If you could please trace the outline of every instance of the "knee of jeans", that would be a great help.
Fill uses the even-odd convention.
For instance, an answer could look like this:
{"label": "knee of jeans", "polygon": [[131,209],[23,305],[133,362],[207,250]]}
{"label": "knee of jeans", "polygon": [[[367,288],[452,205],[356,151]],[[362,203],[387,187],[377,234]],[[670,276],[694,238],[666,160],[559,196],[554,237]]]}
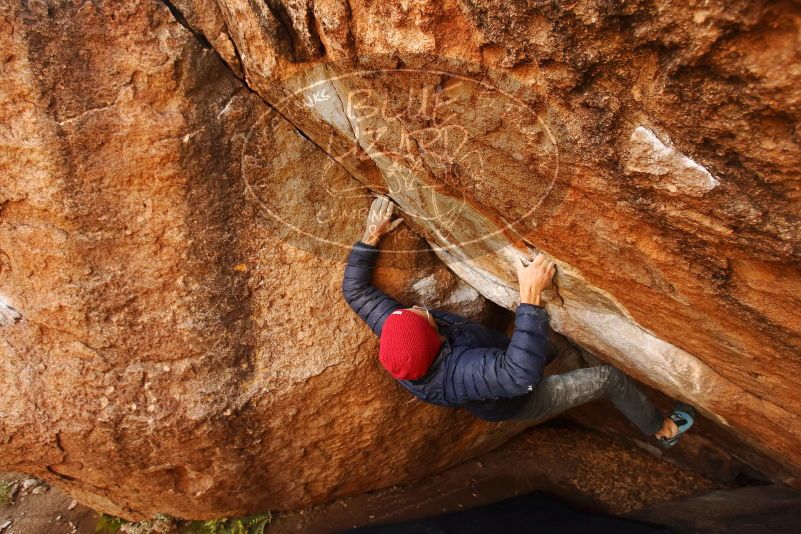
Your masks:
{"label": "knee of jeans", "polygon": [[626,379],[624,374],[616,368],[608,364],[604,364],[598,368],[603,374],[603,379],[607,386],[611,390],[618,390],[622,388]]}

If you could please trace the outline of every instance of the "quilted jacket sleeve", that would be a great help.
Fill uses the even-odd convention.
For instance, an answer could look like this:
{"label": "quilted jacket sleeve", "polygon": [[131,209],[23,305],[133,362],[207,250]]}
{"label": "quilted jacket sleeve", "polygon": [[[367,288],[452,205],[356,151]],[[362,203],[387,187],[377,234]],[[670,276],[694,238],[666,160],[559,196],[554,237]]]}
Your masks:
{"label": "quilted jacket sleeve", "polygon": [[348,304],[371,329],[379,336],[384,322],[391,312],[404,306],[372,285],[371,280],[376,261],[380,252],[378,248],[359,241],[352,248],[349,254],[342,285],[343,295]]}
{"label": "quilted jacket sleeve", "polygon": [[471,401],[478,401],[519,396],[528,393],[541,379],[545,364],[551,358],[554,347],[548,340],[548,314],[543,308],[530,304],[522,304],[517,308],[514,334],[506,350],[495,348],[460,348],[454,351],[454,359],[445,390],[445,398],[450,402],[461,404]]}

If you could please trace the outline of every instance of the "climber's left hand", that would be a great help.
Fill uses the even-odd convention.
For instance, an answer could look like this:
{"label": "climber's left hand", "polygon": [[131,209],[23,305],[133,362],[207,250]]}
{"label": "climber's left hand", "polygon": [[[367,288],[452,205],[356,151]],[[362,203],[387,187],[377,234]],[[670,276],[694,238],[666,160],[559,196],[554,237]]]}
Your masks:
{"label": "climber's left hand", "polygon": [[384,196],[377,196],[372,203],[367,217],[366,228],[361,241],[372,246],[376,246],[381,237],[390,232],[403,222],[402,218],[391,221],[395,206],[393,202],[388,198]]}

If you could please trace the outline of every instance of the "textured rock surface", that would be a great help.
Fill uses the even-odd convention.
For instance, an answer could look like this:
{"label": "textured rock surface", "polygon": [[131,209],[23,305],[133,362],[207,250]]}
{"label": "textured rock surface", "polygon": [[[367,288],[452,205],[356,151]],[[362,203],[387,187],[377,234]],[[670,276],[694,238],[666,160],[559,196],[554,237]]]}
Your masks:
{"label": "textured rock surface", "polygon": [[[276,534],[299,532],[314,534],[344,531],[354,526],[394,523],[469,509],[534,491],[543,491],[583,510],[605,514],[620,515],[656,502],[672,501],[714,488],[726,487],[636,450],[623,447],[608,437],[580,428],[540,426],[525,432],[498,449],[408,486],[390,488],[336,501],[298,512],[279,515],[270,525]],[[667,477],[675,483],[668,485],[661,483]]]}
{"label": "textured rock surface", "polygon": [[[2,299],[20,315],[3,326],[0,363],[0,456],[3,466],[43,476],[94,508],[128,517],[163,512],[179,516],[206,517],[307,505],[340,495],[411,480],[500,443],[515,431],[474,421],[465,415],[411,402],[379,368],[374,356],[378,343],[339,298],[344,250],[324,242],[292,243],[282,238],[289,230],[264,212],[241,178],[242,148],[249,131],[269,108],[244,88],[212,51],[203,49],[160,2],[122,2],[97,8],[92,3],[14,10],[4,6],[3,29],[1,217]],[[315,225],[320,189],[312,170],[329,160],[281,118],[249,142],[264,169],[251,172],[254,189],[263,186]],[[389,291],[410,302],[422,301],[476,315],[483,313],[484,300],[429,253],[383,256],[377,279]],[[348,245],[360,236],[366,203],[349,215],[318,222],[323,230]],[[389,245],[418,249],[426,242],[400,232]],[[344,189],[358,184],[341,169],[328,177]],[[342,202],[327,208],[346,215],[352,207]]]}
{"label": "textured rock surface", "polygon": [[[473,508],[532,491],[546,491],[568,504],[605,514],[619,515],[651,504],[677,499],[706,490],[726,487],[633,448],[622,446],[608,436],[576,427],[538,426],[515,437],[503,446],[436,474],[424,477],[409,485],[391,487],[329,502],[289,513],[273,514],[269,529],[270,534],[296,533],[319,534],[344,531],[350,528],[433,516],[457,510]],[[43,486],[44,493],[18,490],[11,505],[0,504],[0,526],[7,520],[13,521],[14,533],[48,533],[95,534],[98,514],[83,506],[73,506],[70,499],[56,488]],[[157,530],[142,523],[131,524],[125,532],[155,534],[174,531],[168,528],[172,524],[178,532],[179,524],[163,517],[155,523],[163,529]],[[0,482],[6,480],[20,486],[22,475],[0,473]],[[670,486],[659,482],[666,478],[673,480]],[[70,522],[77,524],[77,531],[68,527]]]}
{"label": "textured rock surface", "polygon": [[767,485],[766,486],[719,490],[664,503],[660,503],[628,515],[633,518],[670,527],[672,531],[681,534],[687,534],[701,532],[711,532],[733,534],[748,534],[782,532],[791,532],[797,530],[801,515],[801,497],[798,492],[785,487]]}
{"label": "textured rock surface", "polygon": [[2,467],[45,475],[94,507],[128,516],[159,511],[194,518],[300,506],[416,478],[503,441],[516,427],[484,425],[461,415],[411,403],[380,373],[372,356],[376,343],[341,304],[337,290],[345,245],[358,235],[368,189],[391,193],[413,229],[390,243],[381,283],[404,299],[484,308],[474,292],[432,259],[420,234],[459,277],[501,306],[515,307],[513,260],[529,249],[543,250],[561,266],[548,306],[556,328],[639,379],[671,396],[681,397],[780,469],[767,473],[778,481],[801,485],[801,402],[795,378],[801,369],[801,243],[799,190],[801,91],[798,6],[790,2],[635,3],[616,8],[594,1],[513,3],[503,8],[473,0],[433,2],[182,0],[169,4],[144,1],[2,5],[0,281]]}
{"label": "textured rock surface", "polygon": [[[801,401],[794,381],[801,365],[799,174],[801,151],[796,129],[800,115],[799,12],[792,2],[687,3],[647,2],[612,8],[602,2],[513,4],[502,10],[487,2],[416,2],[400,6],[353,1],[342,11],[327,1],[253,11],[232,0],[220,0],[231,38],[240,51],[246,82],[365,184],[390,193],[454,271],[494,301],[512,309],[515,297],[512,261],[528,247],[545,251],[560,264],[559,290],[548,306],[556,328],[651,386],[695,404],[702,412],[790,470],[781,481],[799,485],[801,441]],[[213,2],[195,1],[195,11],[209,10]],[[315,54],[302,43],[319,41]],[[282,27],[272,34],[269,21]]]}

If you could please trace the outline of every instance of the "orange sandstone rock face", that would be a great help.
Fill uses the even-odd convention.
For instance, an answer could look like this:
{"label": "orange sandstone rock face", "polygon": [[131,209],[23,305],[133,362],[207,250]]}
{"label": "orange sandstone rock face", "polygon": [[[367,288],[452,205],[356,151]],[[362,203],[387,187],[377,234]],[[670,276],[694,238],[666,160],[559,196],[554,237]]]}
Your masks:
{"label": "orange sandstone rock face", "polygon": [[[244,87],[213,52],[202,47],[159,2],[121,2],[113,4],[3,10],[2,132],[0,257],[3,316],[0,368],[0,464],[47,478],[86,504],[128,518],[163,513],[196,519],[302,506],[343,495],[412,480],[499,444],[515,432],[409,400],[376,363],[377,341],[340,298],[340,285],[346,248],[360,237],[370,193],[340,167],[331,169],[327,182],[360,197],[356,200],[329,196],[315,173],[331,160],[281,117],[269,122],[269,107]],[[384,255],[376,276],[381,286],[405,302],[448,307],[476,317],[484,313],[485,299],[449,271],[431,252]],[[296,240],[294,231],[268,213],[269,205],[253,192],[291,210],[323,239]],[[425,250],[425,241],[402,231],[385,245]]]}
{"label": "orange sandstone rock face", "polygon": [[796,126],[799,119],[799,13],[791,3],[707,3],[702,6],[655,3],[612,8],[601,2],[498,6],[483,1],[391,3],[349,2],[346,10],[327,2],[275,5],[265,10],[243,9],[238,1],[190,1],[193,12],[210,12],[216,4],[242,59],[246,82],[368,187],[389,193],[405,212],[410,225],[424,235],[452,270],[491,300],[512,309],[515,305],[514,260],[530,250],[542,250],[559,264],[558,288],[548,304],[554,327],[646,383],[689,402],[789,470],[776,478],[798,485],[801,463],[801,402],[794,379],[801,367],[799,306],[801,234],[798,167],[801,151]]}
{"label": "orange sandstone rock face", "polygon": [[374,362],[376,342],[341,301],[337,287],[347,246],[357,238],[370,191],[388,193],[401,208],[410,230],[389,241],[380,283],[406,301],[455,306],[479,315],[486,298],[513,310],[515,303],[514,261],[537,249],[558,263],[557,288],[547,304],[555,328],[648,385],[692,404],[776,468],[769,477],[801,486],[801,401],[795,379],[801,369],[801,239],[799,191],[801,92],[798,9],[790,2],[645,3],[611,9],[601,1],[503,6],[481,1],[417,2],[180,0],[3,8],[2,153],[0,157],[0,313],[3,335],[0,467],[44,475],[94,507],[129,517],[162,512],[184,517],[206,517],[298,507],[414,479],[500,443],[520,427],[477,423],[464,414],[411,403]]}

